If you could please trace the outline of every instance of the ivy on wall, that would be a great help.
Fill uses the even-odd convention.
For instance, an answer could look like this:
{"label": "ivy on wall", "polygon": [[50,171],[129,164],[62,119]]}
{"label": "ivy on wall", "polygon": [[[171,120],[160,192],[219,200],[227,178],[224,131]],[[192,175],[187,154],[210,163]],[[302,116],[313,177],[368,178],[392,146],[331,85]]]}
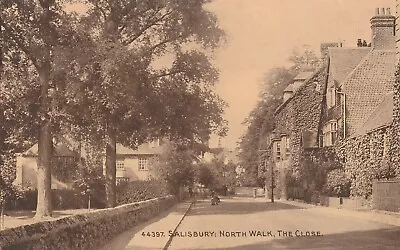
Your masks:
{"label": "ivy on wall", "polygon": [[276,120],[275,129],[277,135],[283,134],[287,134],[288,138],[290,138],[290,148],[291,152],[290,163],[290,169],[294,173],[300,171],[299,166],[300,156],[303,152],[302,139],[303,132],[316,130],[319,126],[322,103],[324,90],[318,86],[324,86],[326,75],[326,67],[322,67],[310,80],[300,87],[293,97],[289,100],[276,112],[275,116]]}
{"label": "ivy on wall", "polygon": [[390,128],[386,127],[371,132],[354,138],[348,139],[345,145],[345,171],[347,175],[351,180],[351,195],[367,199],[371,197],[372,193],[372,184],[374,179],[389,179],[395,177],[395,169],[391,168],[390,164],[388,164],[390,155],[384,152],[389,148],[390,142],[390,136],[384,136],[388,135]]}
{"label": "ivy on wall", "polygon": [[400,120],[400,66],[399,64],[396,73],[396,80],[394,84],[394,97],[393,123],[390,129],[390,134],[391,140],[389,153],[390,157],[390,162],[391,168],[395,170],[396,176],[400,177]]}

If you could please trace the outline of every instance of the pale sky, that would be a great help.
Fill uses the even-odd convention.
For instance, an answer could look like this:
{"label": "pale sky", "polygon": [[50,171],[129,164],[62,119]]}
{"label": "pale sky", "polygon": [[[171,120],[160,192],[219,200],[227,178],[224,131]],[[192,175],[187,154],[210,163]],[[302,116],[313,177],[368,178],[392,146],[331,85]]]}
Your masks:
{"label": "pale sky", "polygon": [[[331,42],[344,41],[344,47],[355,47],[358,38],[371,42],[370,19],[375,14],[375,8],[391,8],[391,13],[395,14],[395,0],[216,0],[207,7],[219,17],[220,27],[224,29],[228,35],[228,44],[218,50],[215,62],[220,71],[220,81],[216,89],[220,95],[230,106],[226,111],[225,117],[229,122],[230,131],[227,137],[221,140],[223,147],[234,148],[241,135],[245,134],[246,128],[242,123],[256,103],[259,91],[259,83],[266,71],[273,67],[285,65],[294,47],[300,47],[304,44],[310,45],[319,55],[319,46],[321,42]],[[209,146],[216,146],[218,141],[215,137],[211,142]]]}
{"label": "pale sky", "polygon": [[[239,139],[245,132],[246,128],[242,123],[255,105],[258,98],[259,88],[259,83],[268,69],[278,66],[285,66],[287,60],[295,46],[310,45],[319,55],[319,47],[321,42],[343,42],[345,47],[355,47],[358,38],[371,42],[370,19],[374,14],[376,8],[391,8],[391,12],[395,15],[395,0],[215,0],[206,7],[217,15],[220,27],[224,29],[228,36],[228,43],[218,50],[215,59],[215,65],[220,69],[220,78],[217,88],[217,92],[230,106],[226,109],[225,118],[229,123],[229,135],[221,140],[222,147],[235,148]],[[210,141],[210,146],[217,146],[219,140],[215,137]]]}

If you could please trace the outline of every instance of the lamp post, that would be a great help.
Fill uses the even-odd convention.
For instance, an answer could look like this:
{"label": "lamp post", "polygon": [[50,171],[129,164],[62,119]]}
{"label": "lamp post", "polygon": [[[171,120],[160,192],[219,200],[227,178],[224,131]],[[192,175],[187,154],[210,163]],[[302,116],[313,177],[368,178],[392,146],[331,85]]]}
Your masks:
{"label": "lamp post", "polygon": [[[271,182],[270,186],[271,190],[271,203],[274,203],[274,168],[272,163],[271,165]],[[267,166],[266,166],[267,161],[265,159],[264,162],[264,168],[265,170]],[[257,151],[262,152],[266,152],[269,150],[262,150],[260,149]]]}

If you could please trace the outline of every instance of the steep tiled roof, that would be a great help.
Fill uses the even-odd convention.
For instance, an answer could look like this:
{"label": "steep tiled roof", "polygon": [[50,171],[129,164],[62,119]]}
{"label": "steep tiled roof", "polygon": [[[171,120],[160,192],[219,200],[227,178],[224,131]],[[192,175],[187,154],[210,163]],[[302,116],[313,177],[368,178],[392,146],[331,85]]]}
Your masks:
{"label": "steep tiled roof", "polygon": [[347,130],[350,136],[367,121],[366,120],[383,100],[388,93],[392,91],[395,79],[396,63],[396,52],[393,50],[372,50],[357,66],[348,76],[344,81],[342,85],[342,90],[346,95],[346,109],[348,114],[348,118],[346,118]]}
{"label": "steep tiled roof", "polygon": [[301,80],[306,80],[312,76],[314,72],[312,71],[303,71],[305,72],[300,72],[294,79],[294,81]]}
{"label": "steep tiled roof", "polygon": [[299,94],[299,92],[309,84],[314,82],[314,78],[320,75],[325,73],[327,69],[327,66],[324,64],[320,66],[319,69],[312,73],[308,79],[297,89],[294,92],[290,97],[279,106],[278,107],[274,112],[274,115],[277,115],[293,98]]}
{"label": "steep tiled roof", "polygon": [[[74,157],[78,157],[78,154],[75,152],[69,149],[66,145],[62,144],[57,144],[59,145],[56,145],[54,150],[56,156],[62,156],[66,157],[67,156]],[[34,145],[21,155],[34,157],[38,156],[38,144],[36,144]]]}
{"label": "steep tiled roof", "polygon": [[153,147],[148,143],[141,144],[136,150],[126,147],[121,144],[117,143],[116,147],[116,151],[117,155],[153,155],[160,152],[160,147]]}
{"label": "steep tiled roof", "polygon": [[362,58],[364,58],[372,49],[367,47],[347,48],[332,48],[328,48],[330,59],[330,70],[335,81],[340,85],[342,82],[360,62]]}
{"label": "steep tiled roof", "polygon": [[383,100],[377,107],[373,112],[367,119],[365,123],[355,132],[354,136],[358,136],[366,133],[378,128],[388,125],[392,122],[393,118],[393,92],[390,92],[385,96]]}

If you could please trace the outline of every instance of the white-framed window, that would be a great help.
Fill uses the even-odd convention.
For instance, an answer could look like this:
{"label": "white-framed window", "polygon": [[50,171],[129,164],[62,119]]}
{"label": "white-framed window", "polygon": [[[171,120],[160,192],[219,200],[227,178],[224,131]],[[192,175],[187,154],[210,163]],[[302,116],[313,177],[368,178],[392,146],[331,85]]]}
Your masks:
{"label": "white-framed window", "polygon": [[281,145],[280,143],[281,150],[281,154],[284,159],[286,159],[286,156],[290,155],[290,138],[286,135],[282,135],[281,138]]}
{"label": "white-framed window", "polygon": [[138,161],[138,167],[139,171],[146,171],[148,170],[147,163],[147,161],[148,163],[147,158],[139,158]]}
{"label": "white-framed window", "polygon": [[331,146],[335,144],[337,140],[337,122],[336,120],[332,120],[325,125],[323,129],[323,146]]}
{"label": "white-framed window", "polygon": [[116,163],[116,168],[117,170],[121,170],[121,171],[125,170],[124,160],[117,160]]}
{"label": "white-framed window", "polygon": [[281,159],[281,143],[282,142],[278,141],[276,143],[276,157],[277,161],[280,161]]}

